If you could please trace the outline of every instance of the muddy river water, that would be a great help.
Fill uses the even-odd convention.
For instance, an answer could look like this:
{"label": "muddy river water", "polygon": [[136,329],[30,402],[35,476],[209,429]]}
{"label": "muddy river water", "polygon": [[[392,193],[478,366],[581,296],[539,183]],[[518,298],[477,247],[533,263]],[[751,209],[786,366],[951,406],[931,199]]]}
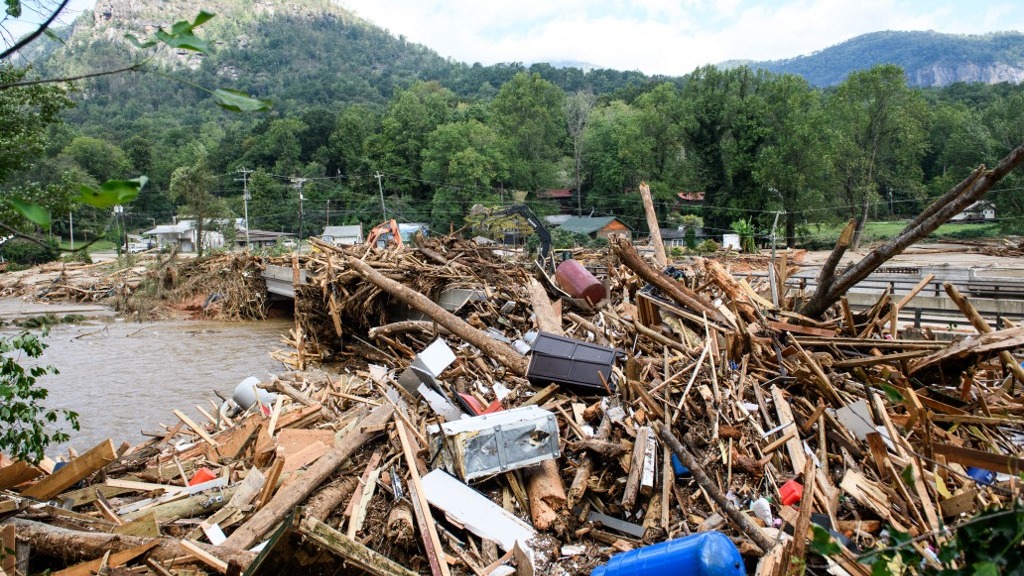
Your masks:
{"label": "muddy river water", "polygon": [[125,441],[135,443],[144,439],[141,431],[160,431],[160,423],[172,425],[178,420],[172,411],[177,408],[200,423],[204,419],[196,405],[213,414],[213,406],[207,397],[219,402],[212,390],[229,398],[235,386],[249,375],[266,379],[269,373],[278,374],[287,369],[269,356],[270,351],[285,348],[280,339],[292,324],[290,320],[237,323],[194,321],[169,321],[142,323],[111,320],[53,326],[44,341],[48,346],[40,362],[55,366],[61,373],[39,379],[50,392],[46,405],[78,411],[81,428],[67,444],[53,447],[47,452],[52,458],[69,446],[82,453],[108,437],[116,446]]}

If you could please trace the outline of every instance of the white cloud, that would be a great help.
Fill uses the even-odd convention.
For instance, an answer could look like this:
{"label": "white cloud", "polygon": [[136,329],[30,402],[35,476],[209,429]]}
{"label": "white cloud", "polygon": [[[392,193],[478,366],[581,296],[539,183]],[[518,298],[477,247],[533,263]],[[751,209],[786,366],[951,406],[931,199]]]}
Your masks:
{"label": "white cloud", "polygon": [[773,2],[746,0],[492,0],[488,2],[461,0],[341,0],[343,4],[377,24],[456,60],[489,64],[498,62],[577,61],[618,69],[677,75],[688,73],[698,66],[733,59],[767,60],[793,57],[825,48],[864,33],[882,30],[933,30],[958,33],[973,33],[1024,28],[1024,13],[1004,0],[977,0],[966,7],[964,2],[916,0],[789,0]]}

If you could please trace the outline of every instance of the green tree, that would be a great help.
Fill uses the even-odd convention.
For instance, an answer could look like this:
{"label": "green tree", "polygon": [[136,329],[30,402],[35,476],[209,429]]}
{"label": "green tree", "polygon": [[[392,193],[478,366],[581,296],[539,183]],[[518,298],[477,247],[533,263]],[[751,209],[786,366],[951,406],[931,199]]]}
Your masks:
{"label": "green tree", "polygon": [[501,87],[492,104],[492,121],[497,133],[507,141],[510,174],[509,183],[512,188],[534,191],[554,186],[557,182],[557,167],[562,155],[562,148],[566,139],[565,94],[560,88],[536,74],[519,73]]}
{"label": "green tree", "polygon": [[922,173],[921,162],[927,141],[925,137],[926,106],[920,93],[908,88],[902,69],[893,65],[879,65],[866,71],[854,72],[839,86],[827,103],[829,116],[832,120],[835,149],[834,165],[837,184],[848,210],[859,210],[853,246],[858,246],[873,202],[892,189],[916,196],[921,190]]}
{"label": "green tree", "polygon": [[647,151],[641,139],[642,127],[639,113],[632,107],[617,99],[606,106],[595,109],[586,133],[585,153],[583,157],[584,172],[588,175],[587,205],[601,213],[612,213],[632,222],[643,213],[642,201],[638,193],[629,194],[626,190],[635,190],[643,178]]}
{"label": "green tree", "polygon": [[190,165],[180,167],[171,175],[170,192],[182,206],[181,210],[195,219],[197,257],[202,258],[205,241],[205,232],[211,228],[211,220],[225,215],[226,208],[222,200],[213,194],[215,179],[208,169],[205,149],[197,145],[194,162]]}
{"label": "green tree", "polygon": [[76,163],[98,182],[125,177],[131,168],[131,162],[121,148],[107,141],[87,136],[80,136],[73,139],[62,153],[74,159]]}
{"label": "green tree", "polygon": [[[1024,142],[1024,119],[1019,111],[1024,103],[1024,94],[1018,92],[998,99],[984,113],[984,119],[994,142],[993,146],[997,153],[1005,153],[1015,148],[1020,142]],[[1003,181],[999,189],[993,190],[989,197],[995,205],[1001,228],[1004,232],[1018,234],[1024,232],[1024,195],[1019,191],[1024,180],[1018,173],[1010,173]]]}
{"label": "green tree", "polygon": [[804,79],[790,75],[785,75],[768,82],[765,91],[771,111],[766,120],[770,135],[768,141],[758,150],[754,175],[756,182],[773,196],[777,196],[778,205],[785,213],[785,235],[787,246],[794,247],[796,240],[796,229],[802,210],[814,206],[821,206],[823,198],[822,190],[828,174],[830,157],[827,152],[827,124],[819,93],[812,90]]}
{"label": "green tree", "polygon": [[591,113],[596,105],[596,97],[591,91],[578,91],[566,98],[566,118],[569,138],[572,146],[574,175],[573,180],[573,187],[577,200],[577,216],[582,214],[582,162],[585,140],[586,129],[589,123]]}
{"label": "green tree", "polygon": [[[705,191],[703,214],[705,226],[717,232],[726,231],[733,220],[750,215],[748,210],[763,210],[770,198],[768,191],[758,183],[754,175],[758,153],[770,136],[766,118],[768,111],[762,89],[770,75],[743,67],[726,70],[708,66],[697,70],[688,77],[681,95],[690,115],[684,129],[684,140],[693,181]],[[755,226],[765,225],[766,217],[752,219]]]}
{"label": "green tree", "polygon": [[381,120],[381,131],[369,137],[366,143],[366,150],[375,170],[390,175],[389,186],[393,193],[410,193],[419,200],[429,201],[432,188],[421,181],[422,151],[426,148],[429,135],[439,126],[448,122],[453,112],[454,94],[436,82],[418,82],[405,90],[399,90],[391,100]]}
{"label": "green tree", "polygon": [[488,201],[488,196],[493,196],[492,185],[508,178],[508,165],[499,138],[492,129],[477,120],[469,120],[441,125],[429,136],[427,148],[423,152],[422,170],[425,179],[443,183],[435,193],[431,206],[432,223],[436,229],[451,224],[461,227],[472,203]]}

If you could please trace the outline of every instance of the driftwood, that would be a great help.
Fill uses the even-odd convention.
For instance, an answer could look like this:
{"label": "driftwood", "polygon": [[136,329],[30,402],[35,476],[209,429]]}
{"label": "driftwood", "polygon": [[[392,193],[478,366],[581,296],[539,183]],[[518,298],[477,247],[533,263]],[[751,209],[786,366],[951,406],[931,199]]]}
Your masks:
{"label": "driftwood", "polygon": [[[981,316],[974,307],[956,288],[951,282],[945,282],[943,285],[946,292],[971,323],[974,328],[981,334],[986,334],[992,332],[992,328]],[[999,351],[999,356],[1009,370],[1018,381],[1024,384],[1024,368],[1016,361],[1011,352],[1007,350]]]}
{"label": "driftwood", "polygon": [[664,268],[668,262],[661,234],[650,188],[646,182],[641,182],[639,189],[642,199],[649,231],[650,242],[654,249],[655,254],[654,259],[656,264],[660,267]]}
{"label": "driftwood", "polygon": [[776,542],[770,539],[748,516],[729,501],[716,484],[706,473],[691,452],[682,445],[668,426],[659,422],[655,427],[659,435],[672,451],[691,472],[697,482],[729,517],[745,535],[749,537],[760,549],[760,554],[765,554],[775,546]]}
{"label": "driftwood", "polygon": [[635,272],[646,281],[655,286],[680,305],[684,306],[695,312],[706,314],[710,321],[726,326],[730,325],[726,318],[703,296],[696,293],[650,266],[638,253],[630,241],[621,236],[613,236],[610,240],[610,245],[614,254],[619,257],[626,266]]}

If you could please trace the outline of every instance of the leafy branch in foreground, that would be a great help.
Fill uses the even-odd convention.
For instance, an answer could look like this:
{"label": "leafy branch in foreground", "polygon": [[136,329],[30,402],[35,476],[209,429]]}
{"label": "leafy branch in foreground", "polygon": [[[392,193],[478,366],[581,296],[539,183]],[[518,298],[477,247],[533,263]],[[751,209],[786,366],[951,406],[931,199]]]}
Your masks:
{"label": "leafy branch in foreground", "polygon": [[27,368],[20,363],[22,354],[32,359],[39,358],[46,346],[36,335],[25,332],[17,336],[0,338],[0,412],[0,447],[10,451],[12,457],[34,463],[40,461],[45,455],[45,448],[52,443],[66,442],[69,438],[68,433],[58,427],[53,433],[46,429],[47,424],[56,424],[62,417],[75,431],[79,430],[78,414],[70,410],[46,408],[43,403],[48,396],[48,390],[36,386],[36,379],[47,374],[57,374],[55,367],[35,365]]}

